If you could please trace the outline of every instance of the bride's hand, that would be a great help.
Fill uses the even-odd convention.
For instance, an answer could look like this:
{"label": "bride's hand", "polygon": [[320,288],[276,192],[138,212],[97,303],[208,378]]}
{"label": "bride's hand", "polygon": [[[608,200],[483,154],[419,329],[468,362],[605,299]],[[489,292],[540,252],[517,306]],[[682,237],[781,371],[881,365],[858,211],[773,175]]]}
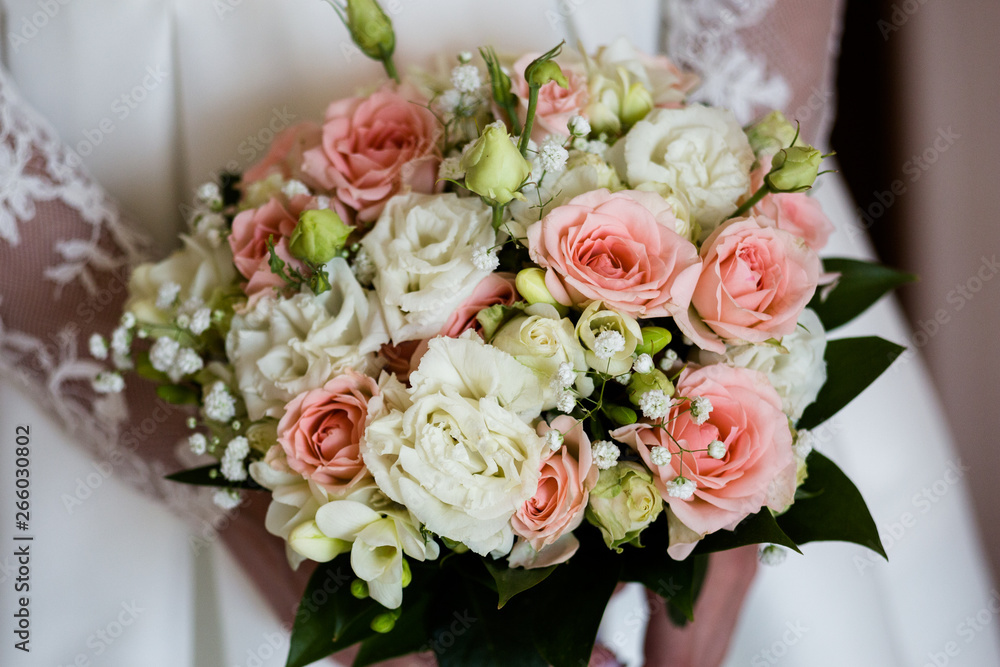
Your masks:
{"label": "bride's hand", "polygon": [[706,578],[694,610],[694,621],[681,628],[673,624],[667,616],[665,603],[660,596],[647,591],[650,608],[650,616],[645,639],[645,664],[649,666],[690,667],[718,667],[725,657],[746,596],[757,569],[757,546],[749,546],[738,549],[711,554]]}

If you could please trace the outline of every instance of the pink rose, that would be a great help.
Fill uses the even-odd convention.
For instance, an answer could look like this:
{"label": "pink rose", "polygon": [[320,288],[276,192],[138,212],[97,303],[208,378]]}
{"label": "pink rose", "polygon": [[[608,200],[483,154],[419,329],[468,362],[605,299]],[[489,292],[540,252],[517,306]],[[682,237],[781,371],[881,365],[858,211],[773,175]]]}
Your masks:
{"label": "pink rose", "polygon": [[[707,398],[713,406],[707,420],[699,426],[691,416],[689,401],[678,402],[659,425],[640,423],[616,429],[611,435],[635,449],[653,473],[656,484],[676,519],[700,538],[721,529],[732,530],[742,519],[766,506],[783,511],[794,495],[796,465],[793,454],[791,433],[777,393],[762,373],[743,368],[717,364],[705,367],[689,367],[682,372],[677,387],[677,396]],[[694,495],[686,501],[669,495],[666,484],[680,475],[696,484]],[[653,463],[650,451],[655,446],[666,447],[672,455],[669,464],[658,466]],[[705,450],[714,439],[724,442],[725,452],[721,459],[711,458]],[[681,457],[678,444],[686,450]]]}
{"label": "pink rose", "polygon": [[692,305],[707,328],[694,319],[695,334],[685,332],[703,349],[724,353],[725,347],[721,341],[760,343],[772,338],[779,338],[794,331],[799,316],[814,294],[822,267],[818,255],[799,238],[788,232],[778,229],[772,221],[751,216],[731,220],[716,229],[703,244],[701,252],[703,265],[692,300]]}
{"label": "pink rose", "polygon": [[[586,75],[571,66],[561,66],[569,87],[563,88],[553,81],[544,84],[539,90],[532,136],[536,142],[541,142],[550,134],[564,137],[569,136],[568,121],[573,115],[582,115],[589,99]],[[514,65],[511,79],[513,92],[521,99],[522,105],[520,113],[522,123],[525,119],[530,86],[524,76],[525,71],[529,64],[541,54],[525,54]]]}
{"label": "pink rose", "polygon": [[360,443],[365,431],[369,400],[379,392],[377,383],[371,377],[349,370],[343,374],[331,379],[322,387],[301,394],[288,403],[278,426],[278,441],[286,455],[288,467],[335,495],[344,494],[368,474],[360,453]]}
{"label": "pink rose", "polygon": [[235,216],[229,240],[237,270],[248,280],[244,290],[248,297],[252,297],[270,288],[282,288],[285,282],[270,270],[269,263],[270,254],[267,249],[268,240],[273,237],[275,251],[281,259],[300,270],[305,269],[299,260],[292,257],[288,249],[288,242],[298,222],[298,216],[312,199],[307,195],[298,195],[286,207],[282,198],[274,197],[259,208],[245,210]]}
{"label": "pink rose", "polygon": [[328,108],[323,128],[321,145],[305,152],[303,171],[323,187],[333,191],[337,198],[356,212],[360,221],[368,223],[376,220],[388,199],[405,188],[424,193],[434,192],[439,158],[436,142],[440,132],[438,121],[431,112],[420,104],[419,95],[407,88],[388,85],[366,98],[350,98],[334,102]]}
{"label": "pink rose", "polygon": [[[752,209],[752,213],[758,216],[758,220],[765,224],[773,222],[777,228],[787,231],[801,238],[817,253],[826,245],[830,236],[836,229],[823,211],[818,201],[804,193],[778,193],[767,195]],[[751,173],[751,192],[756,192],[763,183],[763,178],[771,169],[771,156],[765,156],[760,159],[760,167]]]}
{"label": "pink rose", "polygon": [[555,452],[548,449],[543,454],[539,481],[535,495],[517,510],[511,520],[513,531],[520,538],[508,558],[512,567],[539,568],[563,562],[572,556],[580,545],[573,532],[582,522],[590,491],[597,482],[599,471],[592,461],[591,444],[579,421],[567,415],[561,415],[554,419],[551,425],[541,422],[536,432],[543,437],[550,430],[560,431],[564,434],[563,446]]}
{"label": "pink rose", "polygon": [[321,130],[320,126],[312,122],[303,122],[291,126],[276,136],[266,156],[243,173],[242,182],[246,184],[262,180],[275,173],[280,174],[283,179],[287,180],[292,178],[302,180],[301,164],[304,152],[320,144]]}
{"label": "pink rose", "polygon": [[690,300],[697,282],[701,264],[695,246],[675,232],[676,219],[669,204],[655,192],[623,191],[612,193],[604,188],[583,194],[556,208],[527,230],[529,253],[534,262],[547,269],[545,283],[554,298],[563,305],[581,305],[598,300],[623,313],[636,317],[656,317],[687,313]]}

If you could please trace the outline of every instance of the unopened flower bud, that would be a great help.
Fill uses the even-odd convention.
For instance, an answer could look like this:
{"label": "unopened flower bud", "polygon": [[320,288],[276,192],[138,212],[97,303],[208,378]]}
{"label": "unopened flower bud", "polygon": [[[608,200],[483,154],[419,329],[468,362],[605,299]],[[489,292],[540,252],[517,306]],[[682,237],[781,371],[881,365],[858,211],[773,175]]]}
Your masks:
{"label": "unopened flower bud", "polygon": [[515,281],[516,290],[529,304],[544,303],[552,305],[558,308],[563,307],[554,298],[549,291],[545,283],[545,270],[538,267],[532,267],[521,270],[517,275]]}
{"label": "unopened flower bud", "polygon": [[797,130],[786,118],[781,112],[776,110],[771,112],[756,123],[747,128],[746,133],[749,143],[756,154],[774,154],[785,148],[790,147],[797,134]]}
{"label": "unopened flower bud", "polygon": [[652,391],[662,391],[664,396],[668,399],[674,395],[674,386],[664,373],[657,369],[652,369],[650,372],[642,374],[637,373],[633,374],[628,386],[628,393],[630,402],[638,407],[642,407],[642,398],[645,393]]}
{"label": "unopened flower bud", "polygon": [[649,326],[641,328],[642,336],[642,341],[637,346],[635,351],[639,354],[648,354],[651,356],[655,355],[668,345],[672,339],[672,335],[670,331],[662,327]]}
{"label": "unopened flower bud", "polygon": [[293,256],[316,265],[325,264],[337,256],[353,230],[350,226],[346,225],[335,211],[328,209],[304,211],[300,216],[299,221],[292,234],[288,248]]}
{"label": "unopened flower bud", "polygon": [[323,534],[314,520],[310,520],[299,525],[293,529],[289,535],[288,543],[292,550],[304,557],[317,562],[328,562],[340,554],[350,550],[351,544],[345,541],[328,537]]}
{"label": "unopened flower bud", "polygon": [[373,0],[347,0],[347,5],[345,22],[355,43],[366,56],[376,60],[382,60],[392,55],[395,45],[395,37],[391,22],[377,2]]}
{"label": "unopened flower bud", "polygon": [[794,146],[780,151],[773,157],[771,170],[763,179],[771,192],[798,192],[811,188],[818,174],[820,163],[823,157],[820,151],[810,146]]}
{"label": "unopened flower bud", "polygon": [[542,86],[551,81],[555,81],[562,88],[568,88],[568,82],[564,74],[558,64],[552,60],[548,60],[533,66],[529,66],[527,74],[527,78],[530,85]]}
{"label": "unopened flower bud", "polygon": [[480,195],[492,203],[503,205],[515,198],[524,199],[518,191],[530,172],[530,165],[512,142],[505,128],[496,124],[488,125],[482,134],[462,158],[461,166],[465,173],[465,187],[471,191]]}
{"label": "unopened flower bud", "polygon": [[370,596],[369,587],[367,582],[361,579],[356,579],[351,582],[350,591],[353,597],[360,599],[365,599]]}
{"label": "unopened flower bud", "polygon": [[641,120],[653,109],[654,105],[652,97],[649,90],[640,83],[633,83],[625,95],[621,105],[621,119],[625,126],[629,127]]}

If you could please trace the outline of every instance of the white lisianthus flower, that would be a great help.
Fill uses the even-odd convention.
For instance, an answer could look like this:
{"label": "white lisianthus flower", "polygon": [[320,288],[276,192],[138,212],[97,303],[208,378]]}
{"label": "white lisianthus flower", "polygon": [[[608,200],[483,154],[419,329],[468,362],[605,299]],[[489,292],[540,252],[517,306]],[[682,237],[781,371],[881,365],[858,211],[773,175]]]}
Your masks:
{"label": "white lisianthus flower", "polygon": [[[593,379],[586,373],[588,369],[584,349],[576,335],[573,322],[567,318],[561,318],[555,308],[548,304],[533,304],[525,309],[525,315],[514,318],[500,329],[491,341],[493,346],[506,352],[537,374],[544,397],[541,410],[555,409],[564,388],[573,385],[580,397],[588,397],[594,390]],[[553,376],[563,376],[572,375],[571,381],[564,384],[560,382],[553,384],[551,380]]]}
{"label": "white lisianthus flower", "polygon": [[754,154],[740,125],[729,110],[698,105],[679,109],[656,109],[636,125],[608,151],[608,161],[615,166],[620,176],[633,188],[654,191],[666,197],[674,194],[689,207],[690,222],[699,224],[703,239],[736,209],[738,200],[747,194],[750,187],[750,170],[754,160]]}
{"label": "white lisianthus flower", "polygon": [[698,363],[705,365],[722,362],[729,365],[747,368],[765,373],[781,398],[783,411],[794,421],[799,419],[804,411],[816,398],[826,379],[826,365],[824,357],[826,345],[825,331],[817,314],[810,309],[805,309],[799,317],[798,325],[793,333],[783,337],[780,346],[768,344],[750,344],[728,347],[725,356],[701,350],[697,354]]}
{"label": "white lisianthus flower", "polygon": [[374,286],[383,310],[390,337],[394,343],[427,338],[436,335],[452,313],[490,272],[476,267],[473,258],[477,247],[495,247],[496,234],[492,227],[490,209],[477,197],[460,198],[453,194],[427,195],[414,193],[391,198],[374,227],[361,242],[375,268]]}
{"label": "white lisianthus flower", "polygon": [[434,338],[411,379],[413,386],[409,392],[393,378],[386,382],[382,394],[369,402],[369,424],[361,444],[364,461],[382,492],[392,500],[402,504],[431,532],[461,543],[480,555],[502,556],[510,552],[514,539],[510,521],[515,511],[536,493],[544,441],[527,422],[539,415],[540,389],[536,375],[509,355],[486,344],[473,335],[456,339]]}
{"label": "white lisianthus flower", "polygon": [[129,297],[124,309],[141,321],[154,324],[164,324],[171,319],[171,308],[160,308],[157,304],[162,286],[173,284],[179,288],[173,301],[184,302],[193,299],[208,303],[216,291],[229,287],[235,282],[237,275],[233,262],[233,255],[227,243],[214,247],[203,238],[182,235],[183,247],[158,263],[147,263],[137,266],[131,275],[128,287]]}
{"label": "white lisianthus flower", "polygon": [[349,367],[364,373],[376,370],[375,353],[388,339],[374,295],[361,288],[344,258],[335,258],[325,266],[332,289],[318,296],[305,292],[286,299],[269,295],[259,300],[248,313],[234,316],[226,344],[227,355],[233,365],[237,382],[251,420],[267,417],[280,418],[287,402],[304,391],[320,387],[335,374]]}
{"label": "white lisianthus flower", "polygon": [[439,555],[439,545],[431,538],[422,534],[419,524],[406,508],[389,501],[374,489],[365,489],[363,494],[355,493],[347,499],[330,501],[316,512],[316,526],[329,539],[340,540],[351,544],[351,566],[356,575],[367,583],[371,597],[387,608],[394,609],[400,606],[403,596],[403,554],[418,561],[433,560]]}

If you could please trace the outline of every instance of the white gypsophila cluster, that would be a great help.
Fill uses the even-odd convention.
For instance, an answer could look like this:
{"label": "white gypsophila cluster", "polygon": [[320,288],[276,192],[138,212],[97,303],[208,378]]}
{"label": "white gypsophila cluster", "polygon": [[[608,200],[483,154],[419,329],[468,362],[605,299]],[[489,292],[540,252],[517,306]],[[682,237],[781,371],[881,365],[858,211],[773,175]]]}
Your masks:
{"label": "white gypsophila cluster", "polygon": [[643,353],[638,356],[633,364],[633,371],[639,374],[646,374],[652,371],[654,367],[654,364],[651,356],[647,353]]}
{"label": "white gypsophila cluster", "polygon": [[695,482],[682,476],[678,476],[666,484],[668,496],[682,500],[687,500],[692,497],[697,487]]}
{"label": "white gypsophila cluster", "polygon": [[204,362],[200,355],[194,350],[190,348],[181,348],[178,353],[172,369],[174,374],[178,379],[183,376],[192,374],[200,370],[204,367]]}
{"label": "white gypsophila cluster", "polygon": [[200,335],[208,329],[211,323],[211,310],[206,307],[201,307],[196,310],[191,317],[187,327],[189,331],[195,335]]}
{"label": "white gypsophila cluster", "polygon": [[443,158],[439,166],[438,173],[438,179],[449,180],[460,180],[464,175],[464,171],[461,166],[461,158],[456,156]]}
{"label": "white gypsophila cluster", "polygon": [[234,398],[230,393],[224,382],[220,381],[216,381],[212,386],[204,398],[204,413],[208,419],[219,422],[227,422],[235,416],[235,411],[236,403]]}
{"label": "white gypsophila cluster", "polygon": [[691,418],[696,424],[701,425],[706,422],[713,408],[711,401],[707,397],[701,396],[695,398],[691,403],[690,412]]}
{"label": "white gypsophila cluster", "polygon": [[559,396],[556,407],[562,412],[568,414],[572,413],[576,405],[576,395],[571,390],[564,390]]}
{"label": "white gypsophila cluster", "polygon": [[664,418],[670,410],[670,400],[663,390],[657,389],[645,391],[640,397],[639,402],[639,406],[645,417],[651,420],[658,420]]}
{"label": "white gypsophila cluster", "polygon": [[466,50],[458,53],[457,58],[460,64],[467,64],[472,61],[473,55],[471,52]]}
{"label": "white gypsophila cluster", "polygon": [[150,363],[155,370],[165,373],[169,373],[172,368],[180,349],[180,343],[173,339],[165,336],[157,339],[153,346],[149,349],[149,359]]}
{"label": "white gypsophila cluster", "polygon": [[221,207],[223,202],[221,192],[217,184],[213,182],[206,182],[199,186],[196,191],[196,197],[197,201],[211,208],[216,208]]}
{"label": "white gypsophila cluster", "polygon": [[591,130],[591,126],[589,122],[585,117],[578,115],[574,115],[569,120],[567,124],[568,129],[573,137],[584,137],[590,134]]}
{"label": "white gypsophila cluster", "polygon": [[103,337],[99,333],[94,333],[89,338],[88,343],[89,351],[92,357],[99,360],[106,360],[108,356],[109,350],[107,343]]}
{"label": "white gypsophila cluster", "polygon": [[564,436],[562,432],[555,429],[551,429],[546,434],[546,445],[550,451],[555,452],[560,450],[564,442]]}
{"label": "white gypsophila cluster", "polygon": [[664,353],[659,362],[660,368],[665,372],[669,372],[678,360],[678,355],[676,351],[668,348]]}
{"label": "white gypsophila cluster", "polygon": [[454,68],[451,73],[451,82],[455,89],[461,93],[472,93],[478,90],[482,84],[480,73],[476,66],[469,64],[463,64]]}
{"label": "white gypsophila cluster", "polygon": [[207,239],[212,247],[218,247],[223,238],[223,231],[226,227],[226,219],[223,215],[213,212],[199,212],[192,220],[191,226],[194,233],[199,235]]}
{"label": "white gypsophila cluster", "polygon": [[601,332],[596,338],[594,345],[594,351],[598,358],[603,359],[609,359],[618,353],[625,349],[626,341],[624,336],[620,332],[609,329]]}
{"label": "white gypsophila cluster", "polygon": [[620,450],[613,442],[601,440],[592,444],[592,453],[594,462],[598,469],[603,470],[609,469],[617,465],[620,454]]}
{"label": "white gypsophila cluster", "polygon": [[565,166],[569,156],[568,152],[561,144],[559,140],[553,137],[549,137],[543,141],[537,155],[537,159],[540,167],[547,172],[557,172],[562,170]]}
{"label": "white gypsophila cluster", "polygon": [[129,328],[122,325],[113,330],[111,338],[111,349],[115,355],[124,356],[129,354],[131,345],[131,335]]}
{"label": "white gypsophila cluster", "polygon": [[370,255],[364,247],[361,247],[355,255],[351,268],[352,272],[359,283],[363,285],[370,285],[375,277],[376,269],[375,265]]}
{"label": "white gypsophila cluster", "polygon": [[106,394],[119,393],[124,389],[125,385],[124,380],[120,374],[115,372],[101,372],[96,375],[91,385],[96,393]]}
{"label": "white gypsophila cluster", "polygon": [[814,448],[815,437],[810,430],[800,429],[796,432],[796,436],[793,448],[796,457],[802,460],[807,458]]}
{"label": "white gypsophila cluster", "polygon": [[672,455],[668,448],[661,446],[655,446],[650,449],[650,459],[655,466],[664,466],[668,465],[672,459]]}
{"label": "white gypsophila cluster", "polygon": [[289,199],[293,198],[300,195],[309,195],[310,191],[306,185],[300,181],[295,179],[291,179],[284,182],[281,188],[281,192]]}
{"label": "white gypsophila cluster", "polygon": [[120,321],[120,325],[126,329],[131,329],[136,326],[137,322],[134,314],[130,312],[126,312],[121,316]]}
{"label": "white gypsophila cluster", "polygon": [[461,94],[458,90],[452,89],[448,89],[439,95],[435,100],[435,104],[442,111],[447,114],[454,114],[458,109],[461,104]]}
{"label": "white gypsophila cluster", "polygon": [[614,381],[626,387],[630,382],[632,377],[632,372],[627,372],[613,377]]}
{"label": "white gypsophila cluster", "polygon": [[474,248],[472,256],[472,263],[478,270],[491,272],[495,271],[499,266],[499,259],[496,248],[491,248],[484,245],[479,245]]}
{"label": "white gypsophila cluster", "polygon": [[777,545],[769,544],[771,545],[763,545],[758,552],[759,561],[766,566],[776,566],[783,563],[787,555],[786,550]]}
{"label": "white gypsophila cluster", "polygon": [[228,443],[220,463],[220,470],[223,476],[230,481],[242,481],[246,479],[247,475],[247,470],[244,461],[249,453],[249,442],[245,436],[237,436]]}
{"label": "white gypsophila cluster", "polygon": [[191,452],[197,455],[202,455],[206,453],[208,444],[207,437],[201,433],[195,433],[188,437],[188,444]]}
{"label": "white gypsophila cluster", "polygon": [[166,310],[173,306],[176,301],[182,287],[176,282],[171,281],[162,284],[158,289],[156,303],[156,307],[162,310]]}
{"label": "white gypsophila cluster", "polygon": [[599,157],[603,158],[609,147],[606,142],[599,140],[594,140],[588,141],[581,139],[573,142],[573,147],[579,150],[596,155]]}
{"label": "white gypsophila cluster", "polygon": [[314,210],[325,210],[331,208],[331,198],[325,195],[317,195],[315,198],[315,205]]}
{"label": "white gypsophila cluster", "polygon": [[231,510],[238,506],[242,501],[242,495],[238,489],[217,489],[213,495],[213,501],[216,505],[225,510]]}
{"label": "white gypsophila cluster", "polygon": [[572,386],[576,381],[576,373],[573,364],[569,362],[561,362],[551,381],[551,385],[561,388],[566,388]]}
{"label": "white gypsophila cluster", "polygon": [[710,442],[707,447],[707,452],[710,457],[714,459],[721,459],[726,453],[726,444],[717,439]]}

